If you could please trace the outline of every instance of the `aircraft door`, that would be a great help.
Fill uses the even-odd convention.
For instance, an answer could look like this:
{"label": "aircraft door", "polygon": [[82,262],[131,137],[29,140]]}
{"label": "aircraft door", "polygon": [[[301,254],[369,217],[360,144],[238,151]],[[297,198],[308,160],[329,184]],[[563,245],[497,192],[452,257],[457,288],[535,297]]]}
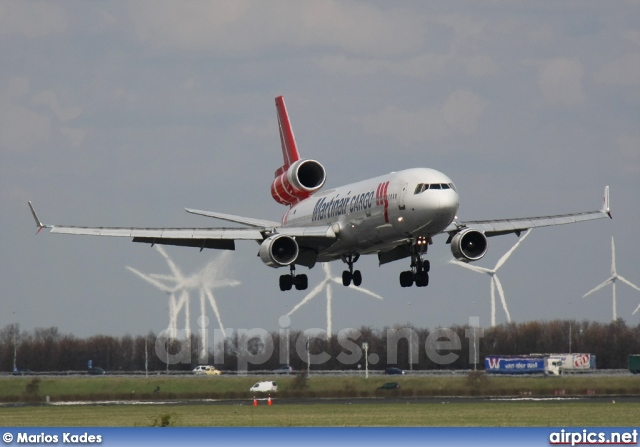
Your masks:
{"label": "aircraft door", "polygon": [[404,210],[405,208],[405,195],[408,187],[408,183],[404,183],[400,185],[400,187],[398,201],[398,206],[400,210]]}

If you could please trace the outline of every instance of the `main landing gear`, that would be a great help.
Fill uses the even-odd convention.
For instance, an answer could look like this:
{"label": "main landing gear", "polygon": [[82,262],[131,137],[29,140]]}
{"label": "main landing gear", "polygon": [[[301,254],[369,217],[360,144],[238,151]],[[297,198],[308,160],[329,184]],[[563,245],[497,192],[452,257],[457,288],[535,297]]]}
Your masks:
{"label": "main landing gear", "polygon": [[349,286],[353,282],[353,286],[360,286],[362,282],[362,273],[358,270],[353,271],[353,264],[358,260],[360,255],[356,253],[355,257],[354,255],[343,256],[342,258],[343,262],[347,263],[349,270],[343,271],[342,276],[342,282],[344,286]]}
{"label": "main landing gear", "polygon": [[400,272],[400,283],[401,287],[411,287],[414,283],[418,287],[425,287],[428,285],[429,281],[430,261],[422,259],[423,255],[427,253],[428,240],[423,237],[419,237],[411,248],[411,270]]}
{"label": "main landing gear", "polygon": [[290,290],[295,286],[296,290],[306,290],[308,287],[308,278],[306,274],[295,275],[295,268],[294,264],[291,264],[290,268],[291,274],[281,275],[279,279],[279,285],[281,291],[286,291]]}

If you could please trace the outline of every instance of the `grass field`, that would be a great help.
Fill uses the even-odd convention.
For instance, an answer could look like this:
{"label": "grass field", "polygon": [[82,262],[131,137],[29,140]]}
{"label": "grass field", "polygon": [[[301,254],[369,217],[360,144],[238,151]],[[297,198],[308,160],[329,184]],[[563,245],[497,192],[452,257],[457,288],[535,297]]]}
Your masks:
{"label": "grass field", "polygon": [[[100,377],[59,377],[53,378],[11,377],[0,378],[0,402],[43,403],[48,395],[51,402],[118,400],[129,401],[147,400],[146,405],[47,405],[13,406],[0,408],[0,426],[143,426],[162,425],[185,426],[626,426],[637,425],[640,417],[640,403],[614,403],[615,396],[605,402],[580,403],[575,402],[503,401],[455,403],[419,403],[411,399],[401,404],[395,400],[384,403],[362,403],[361,397],[478,396],[618,395],[640,395],[640,379],[631,376],[609,377],[588,376],[542,377],[488,377],[484,376],[454,377],[407,376],[381,377],[311,377],[302,387],[299,380],[292,376],[246,377],[128,377],[104,376]],[[258,380],[276,380],[280,386],[274,406],[251,406],[253,397],[247,389]],[[229,405],[193,404],[154,404],[154,401],[169,402],[173,399],[234,399]],[[320,399],[326,397],[345,398],[344,404],[327,403],[302,405],[295,403],[295,398]],[[387,381],[399,382],[401,390],[384,391],[376,389]]]}
{"label": "grass field", "polygon": [[[129,399],[147,399],[152,400],[219,398],[226,399],[250,398],[249,389],[253,383],[262,380],[276,380],[279,386],[278,395],[282,397],[366,397],[391,395],[408,397],[429,396],[492,396],[523,395],[541,396],[558,395],[601,395],[624,394],[640,395],[640,379],[632,376],[607,377],[597,376],[529,377],[489,377],[480,375],[456,377],[411,376],[379,376],[366,379],[362,377],[311,377],[303,386],[294,376],[184,377],[153,376],[149,378],[108,376],[35,378],[25,377],[0,377],[0,402],[43,402],[47,395],[51,401]],[[389,391],[377,390],[382,384],[390,381],[399,382],[400,390]]]}
{"label": "grass field", "polygon": [[637,426],[640,413],[640,404],[627,403],[617,404],[610,403],[524,402],[435,403],[345,404],[278,405],[277,401],[271,406],[261,405],[254,408],[249,401],[242,405],[168,405],[66,406],[62,407],[42,406],[15,408],[0,408],[0,426],[149,426],[165,424],[175,426],[440,426]]}

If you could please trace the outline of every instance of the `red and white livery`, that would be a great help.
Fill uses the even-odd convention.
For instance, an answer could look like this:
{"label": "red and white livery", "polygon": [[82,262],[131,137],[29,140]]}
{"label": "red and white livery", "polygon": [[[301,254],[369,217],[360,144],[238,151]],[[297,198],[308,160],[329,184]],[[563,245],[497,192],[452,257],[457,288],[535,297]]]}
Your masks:
{"label": "red and white livery", "polygon": [[338,187],[322,190],[326,180],[326,170],[317,160],[301,159],[284,101],[282,96],[275,99],[283,158],[283,164],[276,171],[271,187],[272,197],[279,203],[290,207],[279,222],[186,208],[186,212],[243,224],[244,228],[138,228],[83,227],[42,224],[29,201],[29,206],[39,229],[48,228],[54,233],[82,235],[129,237],[135,242],[233,250],[236,240],[255,240],[259,245],[258,254],[263,263],[274,268],[286,267],[290,272],[280,276],[280,290],[307,289],[308,281],[306,274],[296,274],[296,266],[312,267],[318,262],[341,260],[348,265],[342,276],[343,285],[362,284],[362,273],[353,266],[361,255],[370,254],[377,255],[380,265],[408,258],[409,269],[400,273],[400,285],[424,287],[429,283],[430,263],[424,258],[435,235],[446,234],[453,256],[461,261],[469,262],[481,259],[487,251],[487,237],[512,233],[519,234],[531,228],[564,224],[610,217],[608,191],[606,186],[603,206],[600,210],[562,215],[483,221],[456,222],[459,203],[457,190],[452,180],[442,172],[427,168],[413,168],[387,174]]}

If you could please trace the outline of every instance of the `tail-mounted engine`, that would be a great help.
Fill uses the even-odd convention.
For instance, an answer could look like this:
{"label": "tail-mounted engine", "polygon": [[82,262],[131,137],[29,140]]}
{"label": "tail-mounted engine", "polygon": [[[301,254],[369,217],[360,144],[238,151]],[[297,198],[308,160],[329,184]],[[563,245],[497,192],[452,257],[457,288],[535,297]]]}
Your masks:
{"label": "tail-mounted engine", "polygon": [[294,238],[286,235],[276,234],[264,240],[260,246],[259,251],[259,255],[262,261],[267,265],[274,268],[290,265],[297,259],[299,252],[298,244]]}
{"label": "tail-mounted engine", "polygon": [[487,251],[488,243],[486,236],[481,232],[477,230],[469,228],[461,231],[454,236],[451,241],[451,250],[455,258],[463,262],[475,261],[481,259]]}
{"label": "tail-mounted engine", "polygon": [[276,177],[271,186],[271,192],[274,199],[278,202],[285,205],[292,205],[300,201],[305,199],[317,191],[324,185],[326,178],[326,173],[324,167],[318,162],[314,160],[303,160],[294,161],[285,172],[282,167],[276,173]]}

